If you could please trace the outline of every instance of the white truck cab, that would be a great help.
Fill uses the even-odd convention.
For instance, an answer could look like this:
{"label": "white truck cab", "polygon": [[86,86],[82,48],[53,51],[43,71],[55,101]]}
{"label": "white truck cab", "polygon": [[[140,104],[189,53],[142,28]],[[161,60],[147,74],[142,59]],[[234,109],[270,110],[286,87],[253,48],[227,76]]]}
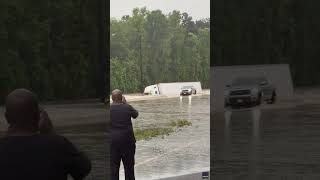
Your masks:
{"label": "white truck cab", "polygon": [[151,86],[147,86],[144,90],[144,94],[147,95],[160,95],[158,85],[149,85]]}

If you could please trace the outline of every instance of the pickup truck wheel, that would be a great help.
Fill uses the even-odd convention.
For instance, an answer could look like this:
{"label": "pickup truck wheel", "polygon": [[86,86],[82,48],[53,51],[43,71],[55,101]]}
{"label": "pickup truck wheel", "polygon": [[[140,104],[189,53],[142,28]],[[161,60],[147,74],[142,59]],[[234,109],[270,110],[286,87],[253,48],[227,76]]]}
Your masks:
{"label": "pickup truck wheel", "polygon": [[268,104],[274,104],[276,100],[276,94],[274,91],[271,98],[268,102]]}
{"label": "pickup truck wheel", "polygon": [[196,94],[196,90],[195,89],[194,94]]}
{"label": "pickup truck wheel", "polygon": [[262,95],[260,93],[257,101],[256,104],[257,105],[261,105]]}

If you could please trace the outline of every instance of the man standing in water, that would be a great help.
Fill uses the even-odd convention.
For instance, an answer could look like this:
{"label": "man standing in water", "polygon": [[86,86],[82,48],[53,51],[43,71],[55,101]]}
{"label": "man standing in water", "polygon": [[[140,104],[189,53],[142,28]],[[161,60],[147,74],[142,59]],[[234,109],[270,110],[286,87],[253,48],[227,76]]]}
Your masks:
{"label": "man standing in water", "polygon": [[124,166],[125,174],[125,180],[135,180],[134,170],[134,166],[135,160],[134,158],[136,146],[135,143],[136,142],[132,125],[131,118],[138,118],[138,111],[134,109],[131,105],[127,104],[125,99],[120,90],[116,89],[116,90],[112,91],[112,103],[110,107],[111,127],[112,134],[111,153],[111,171],[112,180],[119,180],[119,171],[121,160],[122,160]]}

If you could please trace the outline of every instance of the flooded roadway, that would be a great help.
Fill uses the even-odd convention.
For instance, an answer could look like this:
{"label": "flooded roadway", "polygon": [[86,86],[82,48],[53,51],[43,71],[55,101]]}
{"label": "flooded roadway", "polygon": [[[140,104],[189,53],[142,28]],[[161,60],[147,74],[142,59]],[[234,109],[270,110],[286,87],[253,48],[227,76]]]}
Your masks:
{"label": "flooded roadway", "polygon": [[[139,111],[140,115],[133,123],[134,127],[137,128],[163,127],[172,120],[186,119],[192,122],[192,126],[184,127],[168,136],[160,137],[156,137],[146,141],[142,140],[137,142],[136,156],[136,164],[135,169],[136,179],[143,180],[149,180],[181,175],[187,174],[195,172],[208,171],[210,167],[210,100],[209,96],[206,95],[202,96],[195,96],[189,99],[189,97],[164,99],[158,100],[152,100],[135,102],[129,103]],[[123,167],[121,167],[120,175],[120,180],[124,180],[124,176]]]}
{"label": "flooded roadway", "polygon": [[240,109],[233,111],[229,110],[224,113],[219,113],[211,114],[212,122],[212,157],[211,162],[213,166],[212,173],[212,177],[216,180],[225,180],[232,179],[247,180],[251,179],[254,180],[258,179],[265,180],[284,180],[288,179],[307,180],[319,179],[320,175],[320,104],[304,104],[287,108],[276,109],[268,108],[261,108]]}

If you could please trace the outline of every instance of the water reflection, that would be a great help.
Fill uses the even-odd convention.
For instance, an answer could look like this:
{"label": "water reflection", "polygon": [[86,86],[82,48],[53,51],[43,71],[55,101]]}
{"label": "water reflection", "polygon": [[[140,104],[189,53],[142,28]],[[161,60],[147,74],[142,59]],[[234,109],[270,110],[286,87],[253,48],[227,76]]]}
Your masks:
{"label": "water reflection", "polygon": [[183,100],[182,102],[183,98],[181,95],[180,97],[179,100],[180,98],[179,105],[179,115],[182,116],[183,104]]}
{"label": "water reflection", "polygon": [[[260,131],[261,112],[260,108],[248,108],[250,109],[237,110],[227,109],[224,113],[224,147],[223,158],[226,160],[232,160],[232,150],[234,150],[232,144],[232,124],[234,123],[238,124],[239,123],[243,124],[247,123],[248,127],[252,122],[252,130],[251,137],[248,141],[251,139],[251,148],[249,149],[248,160],[250,176],[249,179],[254,179],[252,180],[258,179],[259,170],[258,163],[257,163],[259,159]],[[238,118],[241,117],[246,117],[246,114],[250,114],[252,118],[246,119],[248,118]],[[232,179],[232,176],[227,176],[226,179]]]}
{"label": "water reflection", "polygon": [[230,124],[232,112],[233,111],[227,110],[224,115],[225,119],[225,123],[224,136],[225,148],[223,149],[227,150],[225,152],[225,158],[226,158],[230,157],[231,151],[231,129]]}
{"label": "water reflection", "polygon": [[[302,179],[307,180],[319,179],[320,165],[320,146],[318,142],[320,141],[320,111],[319,113],[320,105],[314,104],[310,105],[303,105],[277,108],[273,106],[265,105],[258,107],[245,109],[227,110],[223,113],[216,113],[213,120],[215,125],[213,128],[214,146],[213,150],[214,158],[214,163],[213,175],[216,180],[235,179]],[[286,174],[292,174],[288,178]],[[240,173],[244,176],[238,177]]]}
{"label": "water reflection", "polygon": [[[234,179],[301,179],[308,180],[319,179],[320,165],[319,167],[320,157],[320,147],[318,142],[320,141],[320,111],[319,113],[320,105],[316,104],[310,104],[285,107],[278,105],[274,106],[265,104],[258,108],[246,109],[231,111],[227,111],[220,115],[216,115],[214,121],[216,125],[214,130],[215,143],[215,147],[213,154],[216,154],[215,159],[214,178],[217,180],[225,180],[229,175]],[[220,156],[223,154],[227,154],[228,151],[230,156]],[[239,173],[243,174],[242,178],[238,178]]]}
{"label": "water reflection", "polygon": [[249,164],[250,168],[249,170],[251,177],[252,180],[258,179],[259,171],[260,168],[258,163],[260,158],[259,152],[260,138],[260,120],[261,112],[259,108],[253,108],[255,109],[251,110],[252,120],[252,137],[251,150],[250,157],[249,155],[250,160]]}
{"label": "water reflection", "polygon": [[255,108],[251,110],[252,119],[253,127],[253,144],[254,144],[258,143],[259,139],[260,123],[261,110],[259,108]]}
{"label": "water reflection", "polygon": [[190,121],[192,119],[191,114],[192,114],[191,110],[192,106],[191,108],[192,104],[192,98],[191,94],[188,98],[188,120]]}

